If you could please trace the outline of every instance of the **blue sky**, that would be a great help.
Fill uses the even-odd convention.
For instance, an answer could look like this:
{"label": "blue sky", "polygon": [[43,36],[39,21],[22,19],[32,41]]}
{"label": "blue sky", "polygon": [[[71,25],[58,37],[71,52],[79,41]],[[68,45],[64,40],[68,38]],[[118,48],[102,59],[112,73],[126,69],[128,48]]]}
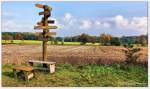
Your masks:
{"label": "blue sky", "polygon": [[2,32],[37,32],[39,31],[33,29],[34,25],[36,25],[36,22],[40,21],[42,17],[37,14],[43,9],[37,8],[33,5],[37,3],[50,5],[53,8],[52,13],[52,17],[50,17],[50,19],[54,19],[56,20],[56,24],[59,28],[56,30],[52,30],[57,32],[57,36],[69,36],[78,35],[82,33],[86,33],[91,35],[95,35],[97,36],[102,33],[108,33],[114,36],[136,35],[146,34],[147,32],[147,2],[100,2],[102,1],[96,2],[86,2],[82,1],[78,2],[56,2],[52,1],[42,2],[19,2],[15,1],[17,2],[2,2]]}

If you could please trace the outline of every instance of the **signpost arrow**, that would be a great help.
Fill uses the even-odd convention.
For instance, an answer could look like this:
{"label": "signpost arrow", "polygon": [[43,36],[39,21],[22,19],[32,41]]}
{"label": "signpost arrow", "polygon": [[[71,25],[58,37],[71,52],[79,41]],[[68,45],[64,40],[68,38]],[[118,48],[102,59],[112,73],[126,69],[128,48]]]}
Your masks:
{"label": "signpost arrow", "polygon": [[42,26],[43,26],[43,23],[41,22],[37,22],[37,25]]}
{"label": "signpost arrow", "polygon": [[[56,32],[49,32],[45,34],[47,36],[56,35]],[[42,35],[44,34],[40,32],[36,32],[38,33],[37,34]]]}
{"label": "signpost arrow", "polygon": [[56,22],[53,20],[48,20],[48,23],[53,24]]}
{"label": "signpost arrow", "polygon": [[57,26],[34,26],[34,29],[46,29],[44,30],[53,29],[57,29]]}
{"label": "signpost arrow", "polygon": [[40,4],[35,4],[36,7],[40,8],[44,8],[44,5]]}
{"label": "signpost arrow", "polygon": [[55,35],[56,35],[56,32],[49,32],[45,34],[48,36]]}

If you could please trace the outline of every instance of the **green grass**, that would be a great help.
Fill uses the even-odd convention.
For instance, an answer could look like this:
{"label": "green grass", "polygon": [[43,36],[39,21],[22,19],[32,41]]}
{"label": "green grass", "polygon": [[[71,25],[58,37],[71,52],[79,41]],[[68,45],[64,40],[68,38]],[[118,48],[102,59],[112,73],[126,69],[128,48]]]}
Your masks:
{"label": "green grass", "polygon": [[6,65],[2,65],[2,86],[6,87],[7,86],[23,86],[34,86],[38,87],[45,86],[55,87],[60,86],[81,87],[119,87],[117,86],[124,87],[128,86],[132,87],[136,87],[138,86],[143,87],[147,87],[148,85],[148,73],[146,68],[141,66],[135,65],[131,65],[125,66],[117,64],[111,65],[112,66],[96,65],[80,65],[62,64],[63,65],[57,64],[56,68],[56,72],[53,74],[48,74],[50,73],[40,71],[36,72],[36,78],[34,78],[28,81],[25,81],[21,79],[15,79],[13,78],[12,65],[8,64]]}
{"label": "green grass", "polygon": [[[42,44],[42,41],[34,40],[13,40],[13,42],[10,41],[12,40],[2,40],[2,43],[8,44],[7,43],[20,44]],[[64,45],[80,45],[80,42],[64,42]],[[99,43],[91,44],[93,43],[86,43],[86,45],[99,45]],[[58,44],[61,45],[61,42],[59,40]],[[48,41],[48,44],[51,44],[51,41]]]}
{"label": "green grass", "polygon": [[[20,43],[27,44],[41,44],[42,42],[43,41],[30,40],[13,40],[13,44],[22,44]],[[2,43],[11,43],[11,40],[2,40]]]}

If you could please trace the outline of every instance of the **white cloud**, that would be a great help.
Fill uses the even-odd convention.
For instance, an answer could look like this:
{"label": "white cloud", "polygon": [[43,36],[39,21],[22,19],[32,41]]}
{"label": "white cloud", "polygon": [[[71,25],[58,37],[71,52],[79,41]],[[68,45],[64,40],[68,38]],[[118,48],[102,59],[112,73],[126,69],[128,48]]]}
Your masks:
{"label": "white cloud", "polygon": [[81,23],[80,29],[90,29],[92,26],[92,22],[89,20],[83,20]]}
{"label": "white cloud", "polygon": [[33,30],[30,30],[34,28],[32,26],[27,24],[17,23],[17,21],[13,20],[9,20],[7,21],[3,21],[2,24],[2,31],[5,32],[25,32],[30,31],[28,32],[32,31]]}
{"label": "white cloud", "polygon": [[2,31],[5,32],[29,32],[34,31],[33,26],[31,23],[23,20],[18,19],[18,17],[22,16],[21,15],[9,10],[6,11],[5,10],[2,14],[2,18],[3,16],[2,21]]}
{"label": "white cloud", "polygon": [[70,21],[73,17],[70,13],[66,13],[64,17],[64,21]]}
{"label": "white cloud", "polygon": [[95,22],[95,26],[97,29],[104,28],[110,28],[111,27],[110,23],[106,22],[108,21],[104,22],[101,22],[97,20]]}
{"label": "white cloud", "polygon": [[95,25],[99,27],[100,26],[102,25],[100,21],[95,21]]}
{"label": "white cloud", "polygon": [[124,30],[128,30],[129,32],[132,31],[137,31],[143,33],[141,34],[146,34],[148,29],[147,28],[147,17],[139,17],[125,18],[125,17],[121,15],[116,15],[118,16],[112,17],[111,16],[110,21],[113,21],[111,22],[115,24],[115,28],[118,28]]}
{"label": "white cloud", "polygon": [[70,25],[74,25],[72,24],[76,21],[75,17],[72,16],[71,13],[66,13],[63,19],[63,21],[64,23]]}
{"label": "white cloud", "polygon": [[57,22],[59,27],[59,29],[63,29],[68,30],[73,29],[71,28],[77,25],[77,23],[76,25],[77,19],[70,13],[66,13],[63,17],[59,18],[57,18]]}
{"label": "white cloud", "polygon": [[122,28],[123,27],[127,27],[128,25],[128,20],[126,19],[121,15],[118,15],[112,18],[114,19],[111,20],[114,20],[117,26],[117,27]]}
{"label": "white cloud", "polygon": [[103,22],[103,27],[108,28],[110,28],[111,25],[107,22],[105,22],[104,24]]}
{"label": "white cloud", "polygon": [[138,31],[145,33],[147,33],[148,28],[147,27],[147,17],[133,17],[130,23],[128,24],[130,24],[130,28],[135,29]]}
{"label": "white cloud", "polygon": [[[135,17],[125,18],[125,17],[121,15],[117,15],[113,17],[109,17],[97,18],[85,18],[87,19],[79,18],[75,18],[71,13],[67,13],[63,16],[65,17],[61,20],[60,18],[58,21],[60,26],[64,28],[61,29],[66,29],[70,30],[75,29],[79,31],[79,30],[83,31],[84,30],[93,30],[93,29],[101,31],[101,30],[106,31],[107,29],[111,29],[109,31],[111,30],[111,32],[116,32],[114,31],[123,32],[128,32],[132,31],[133,33],[135,30],[136,34],[137,32],[141,34],[145,34],[147,31],[147,17]],[[120,30],[117,30],[118,29]]]}
{"label": "white cloud", "polygon": [[[59,18],[53,18],[55,21],[55,25],[57,25],[59,30],[59,32],[63,32],[69,34],[78,33],[85,32],[85,30],[90,33],[92,29],[93,30],[99,32],[109,32],[109,31],[113,33],[121,34],[125,32],[134,32],[138,33],[143,34],[147,33],[147,17],[133,17],[127,18],[121,15],[117,15],[113,17],[93,18],[78,18],[74,16],[70,13],[66,13],[63,17]],[[2,31],[7,31],[16,32],[20,31],[22,32],[31,31],[35,32],[33,28],[34,24],[33,25],[29,23],[22,22],[22,23],[14,18],[15,19],[7,20],[9,19],[4,19],[7,21],[2,21]],[[5,15],[7,15],[6,13]],[[107,30],[108,29],[110,30]]]}

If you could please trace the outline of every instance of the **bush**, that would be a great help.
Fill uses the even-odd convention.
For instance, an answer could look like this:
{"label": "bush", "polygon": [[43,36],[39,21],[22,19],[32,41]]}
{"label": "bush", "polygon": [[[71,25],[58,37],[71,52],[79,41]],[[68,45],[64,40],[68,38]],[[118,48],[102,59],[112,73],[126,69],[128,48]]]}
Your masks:
{"label": "bush", "polygon": [[139,56],[134,56],[134,52],[135,53],[141,50],[140,48],[134,48],[133,45],[125,45],[123,46],[127,49],[125,50],[124,50],[126,58],[126,61],[125,61],[127,64],[132,63],[136,63],[136,61],[138,57]]}

